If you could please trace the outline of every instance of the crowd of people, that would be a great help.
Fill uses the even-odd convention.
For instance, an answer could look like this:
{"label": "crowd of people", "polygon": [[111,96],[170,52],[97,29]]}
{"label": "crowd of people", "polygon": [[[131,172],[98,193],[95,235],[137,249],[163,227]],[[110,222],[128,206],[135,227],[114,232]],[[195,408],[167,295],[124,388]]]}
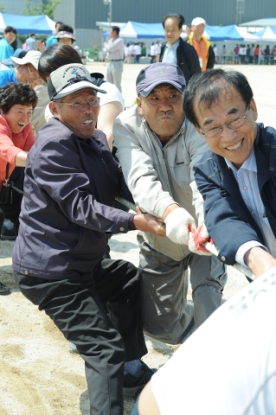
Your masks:
{"label": "crowd of people", "polygon": [[[6,28],[0,48],[1,57],[11,66],[0,71],[0,229],[10,220],[16,238],[12,257],[14,278],[23,295],[47,314],[84,360],[90,403],[90,413],[94,415],[123,415],[123,396],[134,396],[145,387],[133,411],[134,415],[192,412],[224,413],[222,398],[213,406],[217,388],[221,388],[229,401],[233,393],[226,373],[221,383],[221,368],[226,336],[218,336],[219,321],[225,317],[229,322],[228,332],[240,342],[240,320],[234,321],[245,297],[265,291],[268,301],[252,301],[246,316],[248,320],[260,310],[259,326],[269,313],[263,303],[275,303],[275,291],[267,288],[274,285],[276,261],[275,161],[276,131],[257,122],[257,105],[247,78],[237,71],[214,69],[217,53],[204,35],[205,19],[194,18],[183,40],[182,29],[185,19],[181,14],[169,14],[162,20],[166,41],[163,45],[154,43],[151,54],[152,62],[140,71],[136,80],[136,105],[126,109],[121,91],[123,65],[128,53],[139,63],[143,45],[129,45],[127,51],[117,26],[110,27],[110,39],[105,46],[108,62],[105,81],[103,74],[89,71],[72,45],[75,40],[74,30],[69,26],[57,21],[56,34],[34,47],[35,34],[26,39],[28,49],[17,52],[11,46],[16,38],[16,28]],[[250,410],[261,404],[260,390],[269,399],[269,392],[274,384],[275,360],[262,354],[271,346],[264,340],[250,368],[253,372],[268,364],[269,370],[256,382],[244,407]],[[226,266],[235,263],[249,268],[257,279],[245,293],[222,306],[223,291],[227,280]],[[113,260],[108,253],[108,239],[114,233],[124,234],[138,229],[139,268],[124,260]],[[183,345],[171,362],[155,374],[141,359],[147,352],[144,334],[165,343]],[[248,388],[250,377],[241,358],[239,365],[228,367],[232,377],[237,369],[244,371],[243,390]],[[207,354],[212,357],[212,366],[197,366],[197,378],[192,376],[193,367],[199,356],[204,360]],[[116,204],[116,196],[136,205],[136,214]],[[174,399],[175,378],[189,397],[185,402],[183,393]],[[218,373],[216,385],[207,381],[211,369]],[[265,415],[275,414],[275,404],[270,400]],[[0,282],[0,295],[10,295],[10,289]],[[192,289],[192,302],[187,299],[189,281]],[[252,342],[257,342],[255,329],[252,323]],[[274,331],[268,327],[264,333],[273,338]],[[212,254],[210,246],[218,248],[218,256]],[[213,389],[207,401],[200,398]],[[239,414],[234,405],[230,415]],[[186,374],[177,371],[184,364]],[[221,342],[220,355],[215,347]],[[206,344],[205,353],[199,351]]]}

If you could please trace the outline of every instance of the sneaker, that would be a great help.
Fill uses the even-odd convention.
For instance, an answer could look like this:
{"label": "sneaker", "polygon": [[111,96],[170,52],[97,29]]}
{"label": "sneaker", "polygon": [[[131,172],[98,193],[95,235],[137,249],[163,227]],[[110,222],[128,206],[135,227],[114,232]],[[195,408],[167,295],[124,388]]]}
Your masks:
{"label": "sneaker", "polygon": [[125,396],[134,396],[136,393],[141,391],[144,387],[150,380],[156,369],[150,369],[145,363],[141,361],[142,365],[142,366],[141,370],[139,374],[135,376],[125,371],[124,373],[123,394]]}
{"label": "sneaker", "polygon": [[6,295],[11,294],[11,292],[9,288],[4,285],[4,284],[0,282],[0,295]]}
{"label": "sneaker", "polygon": [[14,228],[10,229],[10,230],[5,227],[5,224],[3,224],[1,232],[1,240],[8,240],[12,241],[16,239],[15,231]]}

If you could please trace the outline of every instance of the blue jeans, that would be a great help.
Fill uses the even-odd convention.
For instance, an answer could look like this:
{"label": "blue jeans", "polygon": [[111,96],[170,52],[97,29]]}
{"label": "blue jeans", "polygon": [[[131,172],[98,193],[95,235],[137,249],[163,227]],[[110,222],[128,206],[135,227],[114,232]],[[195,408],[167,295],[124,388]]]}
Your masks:
{"label": "blue jeans", "polygon": [[138,398],[137,400],[134,407],[132,412],[131,415],[139,415],[138,406]]}

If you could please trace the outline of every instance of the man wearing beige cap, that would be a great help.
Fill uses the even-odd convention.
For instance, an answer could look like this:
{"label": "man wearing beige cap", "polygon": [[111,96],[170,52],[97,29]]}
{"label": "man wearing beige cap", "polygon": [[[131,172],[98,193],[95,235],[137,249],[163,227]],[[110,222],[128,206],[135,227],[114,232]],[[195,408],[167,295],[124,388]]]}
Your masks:
{"label": "man wearing beige cap", "polygon": [[9,82],[22,83],[29,83],[33,88],[40,84],[41,80],[38,71],[38,65],[39,59],[41,55],[41,52],[32,50],[27,52],[27,54],[22,58],[20,58],[13,56],[11,58],[16,67],[5,70],[0,71],[0,87],[5,85]]}
{"label": "man wearing beige cap", "polygon": [[210,43],[203,34],[206,26],[206,22],[202,17],[198,17],[193,20],[191,24],[192,28],[192,32],[189,36],[187,43],[188,43],[194,47],[196,51],[199,58],[200,64],[202,71],[213,68],[215,63],[215,55],[212,47]]}

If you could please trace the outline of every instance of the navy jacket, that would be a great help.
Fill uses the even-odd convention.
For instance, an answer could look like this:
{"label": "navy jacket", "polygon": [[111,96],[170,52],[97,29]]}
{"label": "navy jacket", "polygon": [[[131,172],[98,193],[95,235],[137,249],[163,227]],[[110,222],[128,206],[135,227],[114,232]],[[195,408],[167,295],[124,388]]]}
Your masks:
{"label": "navy jacket", "polygon": [[133,215],[111,207],[117,194],[132,200],[131,196],[124,181],[120,166],[110,152],[104,133],[96,129],[93,137],[87,140],[79,139],[72,131],[59,121],[53,118],[40,131],[36,142],[29,153],[25,171],[24,194],[21,211],[19,232],[13,252],[13,269],[22,274],[43,278],[58,279],[68,278],[91,273],[105,252],[109,233],[122,233],[135,228],[133,224]]}
{"label": "navy jacket", "polygon": [[[177,64],[182,70],[187,84],[189,80],[193,75],[197,73],[201,73],[201,70],[199,62],[198,56],[194,48],[186,42],[180,37],[179,40],[179,45],[176,50],[177,56]],[[161,47],[160,62],[162,62],[166,45],[165,42]]]}
{"label": "navy jacket", "polygon": [[[220,252],[219,256],[222,261],[230,265],[235,264],[235,255],[238,249],[242,244],[251,240],[256,240],[265,245],[261,231],[252,217],[243,200],[239,190],[238,184],[231,170],[227,166],[223,157],[217,155],[210,150],[201,160],[199,164],[194,168],[195,174],[195,179],[199,190],[202,194],[204,199],[205,223],[210,234]],[[260,193],[270,225],[275,236],[276,236],[276,130],[271,127],[264,128],[263,124],[257,124],[257,134],[254,145],[257,168],[257,174]]]}

